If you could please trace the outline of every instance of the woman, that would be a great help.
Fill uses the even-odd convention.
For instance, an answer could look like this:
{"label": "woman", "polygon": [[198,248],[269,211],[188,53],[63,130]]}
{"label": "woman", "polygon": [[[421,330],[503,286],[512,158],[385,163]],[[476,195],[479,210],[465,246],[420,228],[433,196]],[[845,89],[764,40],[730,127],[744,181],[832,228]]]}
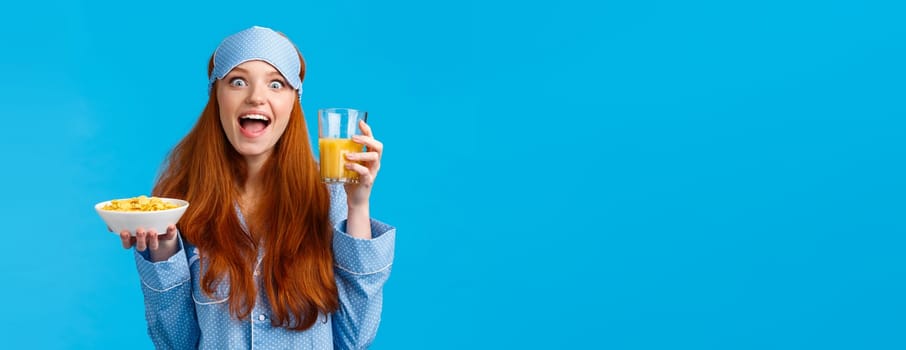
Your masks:
{"label": "woman", "polygon": [[210,98],[196,125],[171,152],[153,191],[155,196],[187,199],[191,203],[177,227],[171,225],[164,234],[139,229],[134,238],[126,231],[120,233],[124,248],[136,247],[135,259],[142,284],[149,335],[157,348],[171,349],[286,348],[301,349],[366,348],[374,338],[379,323],[383,284],[389,276],[396,228],[369,218],[369,195],[380,166],[383,147],[364,122],[358,124],[363,134],[353,139],[368,151],[349,155],[349,168],[359,174],[359,184],[329,185],[321,183],[300,104],[305,67],[301,54],[285,36],[267,28],[253,27],[225,38],[209,61]]}

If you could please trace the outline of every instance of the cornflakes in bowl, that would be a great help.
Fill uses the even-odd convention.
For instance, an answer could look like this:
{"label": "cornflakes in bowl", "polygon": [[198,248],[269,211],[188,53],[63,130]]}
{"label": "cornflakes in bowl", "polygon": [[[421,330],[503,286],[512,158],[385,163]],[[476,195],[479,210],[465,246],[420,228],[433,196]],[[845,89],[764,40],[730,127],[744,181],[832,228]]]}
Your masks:
{"label": "cornflakes in bowl", "polygon": [[148,197],[143,195],[137,197],[111,200],[98,203],[94,206],[97,212],[115,234],[127,230],[134,236],[137,229],[141,228],[147,231],[153,229],[159,234],[165,234],[167,226],[176,224],[187,208],[189,203],[184,200],[170,198]]}

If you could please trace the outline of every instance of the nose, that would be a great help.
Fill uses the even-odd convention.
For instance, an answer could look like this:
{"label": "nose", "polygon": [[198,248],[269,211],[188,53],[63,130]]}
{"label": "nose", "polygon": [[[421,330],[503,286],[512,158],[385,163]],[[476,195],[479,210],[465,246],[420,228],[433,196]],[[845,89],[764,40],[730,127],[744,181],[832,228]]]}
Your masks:
{"label": "nose", "polygon": [[252,84],[248,90],[249,91],[247,97],[247,103],[254,105],[262,105],[265,101],[265,96],[266,88],[258,86],[260,84]]}

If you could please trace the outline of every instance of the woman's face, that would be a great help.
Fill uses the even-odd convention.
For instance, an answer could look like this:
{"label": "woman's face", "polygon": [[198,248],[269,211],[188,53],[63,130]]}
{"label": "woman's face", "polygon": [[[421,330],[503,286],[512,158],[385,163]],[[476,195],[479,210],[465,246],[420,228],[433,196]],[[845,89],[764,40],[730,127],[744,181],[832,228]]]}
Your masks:
{"label": "woman's face", "polygon": [[227,138],[237,151],[248,159],[268,156],[285,130],[296,98],[295,91],[275,68],[266,62],[254,60],[243,63],[237,66],[222,79],[216,82],[216,90],[220,113],[220,120]]}

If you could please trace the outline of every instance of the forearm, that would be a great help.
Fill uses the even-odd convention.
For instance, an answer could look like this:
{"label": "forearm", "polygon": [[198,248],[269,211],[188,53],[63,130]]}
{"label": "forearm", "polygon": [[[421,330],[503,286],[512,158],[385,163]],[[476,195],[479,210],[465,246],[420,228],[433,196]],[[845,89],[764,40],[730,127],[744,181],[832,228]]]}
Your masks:
{"label": "forearm", "polygon": [[142,288],[145,304],[145,316],[148,323],[148,332],[156,348],[175,349],[181,349],[194,348],[199,333],[195,314],[194,303],[191,296],[191,277],[185,251],[176,238],[176,251],[170,254],[170,258],[154,263],[149,250],[144,252],[134,251],[134,255]]}
{"label": "forearm", "polygon": [[147,323],[147,332],[156,349],[193,349],[197,347],[198,338],[200,333],[198,323],[195,317],[195,306],[190,294],[191,292],[189,283],[185,283],[164,291],[155,290],[146,285],[141,285],[145,303],[145,316]]}
{"label": "forearm", "polygon": [[166,261],[171,257],[179,250],[179,246],[177,242],[178,237],[177,239],[169,240],[170,241],[161,240],[159,243],[159,248],[156,250],[150,250],[149,256],[151,261],[154,262]]}
{"label": "forearm", "polygon": [[346,232],[351,236],[361,239],[371,239],[372,237],[369,206],[367,204],[359,206],[349,206],[347,216],[347,221]]}
{"label": "forearm", "polygon": [[369,230],[373,238],[366,240],[357,238],[341,231],[345,227],[341,224],[333,239],[334,243],[335,275],[341,307],[332,317],[334,333],[334,348],[345,349],[366,349],[375,336],[379,325],[382,306],[383,287],[389,276],[393,259],[396,228],[375,220],[370,220]]}

